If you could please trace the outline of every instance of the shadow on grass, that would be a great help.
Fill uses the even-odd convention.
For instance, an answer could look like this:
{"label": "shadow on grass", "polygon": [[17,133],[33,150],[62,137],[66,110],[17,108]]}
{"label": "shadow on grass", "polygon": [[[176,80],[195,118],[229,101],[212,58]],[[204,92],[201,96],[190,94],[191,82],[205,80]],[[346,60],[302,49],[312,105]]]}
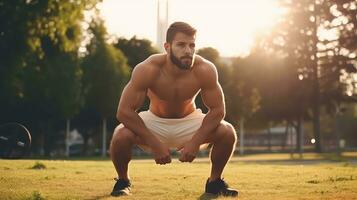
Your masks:
{"label": "shadow on grass", "polygon": [[216,195],[205,193],[204,193],[198,197],[197,200],[209,200],[216,199],[219,197]]}

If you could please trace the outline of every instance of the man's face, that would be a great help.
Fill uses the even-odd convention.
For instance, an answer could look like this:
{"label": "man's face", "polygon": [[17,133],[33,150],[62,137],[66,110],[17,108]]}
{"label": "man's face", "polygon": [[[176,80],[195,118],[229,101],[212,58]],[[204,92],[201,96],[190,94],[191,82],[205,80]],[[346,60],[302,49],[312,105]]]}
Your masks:
{"label": "man's face", "polygon": [[186,70],[190,69],[193,65],[194,61],[195,49],[195,36],[189,36],[183,33],[178,32],[175,36],[172,42],[169,46],[169,55],[171,60],[175,65],[181,69]]}

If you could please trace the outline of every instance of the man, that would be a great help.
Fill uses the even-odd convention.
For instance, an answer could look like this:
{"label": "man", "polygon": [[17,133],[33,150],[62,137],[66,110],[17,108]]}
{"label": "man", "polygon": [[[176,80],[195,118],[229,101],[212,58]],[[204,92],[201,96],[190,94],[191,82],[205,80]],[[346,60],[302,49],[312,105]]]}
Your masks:
{"label": "man", "polygon": [[[188,24],[183,22],[174,22],[168,29],[164,46],[167,54],[159,54],[151,56],[136,66],[132,73],[131,79],[124,89],[122,93],[118,108],[117,117],[122,123],[115,129],[110,148],[110,155],[118,174],[118,178],[111,194],[112,196],[129,195],[131,185],[128,173],[128,164],[131,159],[131,151],[134,145],[138,145],[143,149],[153,154],[156,164],[164,165],[171,162],[170,148],[176,148],[180,153],[179,161],[184,162],[192,162],[200,148],[204,145],[211,143],[213,145],[210,155],[212,164],[211,173],[206,183],[205,192],[217,195],[230,196],[237,196],[239,191],[229,188],[221,176],[224,168],[232,154],[236,141],[236,134],[234,128],[229,123],[224,121],[225,111],[224,97],[217,79],[217,72],[214,64],[195,54],[195,40],[196,30]],[[204,103],[209,110],[207,114],[203,114],[196,106],[194,100],[200,91]],[[149,110],[138,114],[136,111],[140,108],[147,95],[150,100]]]}

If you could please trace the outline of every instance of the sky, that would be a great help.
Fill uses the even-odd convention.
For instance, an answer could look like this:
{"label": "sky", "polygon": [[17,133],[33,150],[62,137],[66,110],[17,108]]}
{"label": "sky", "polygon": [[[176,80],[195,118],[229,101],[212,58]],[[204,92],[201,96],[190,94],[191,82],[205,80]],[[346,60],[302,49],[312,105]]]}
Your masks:
{"label": "sky", "polygon": [[[169,0],[169,24],[176,21],[186,21],[197,29],[196,42],[197,49],[205,47],[212,47],[218,50],[222,56],[228,57],[235,56],[243,56],[248,54],[252,46],[257,35],[264,35],[277,21],[282,16],[283,12],[277,5],[276,0]],[[135,35],[139,38],[149,39],[156,45],[157,19],[157,3],[164,0],[103,0],[103,2],[98,6],[105,21],[109,34],[127,38],[129,39]]]}

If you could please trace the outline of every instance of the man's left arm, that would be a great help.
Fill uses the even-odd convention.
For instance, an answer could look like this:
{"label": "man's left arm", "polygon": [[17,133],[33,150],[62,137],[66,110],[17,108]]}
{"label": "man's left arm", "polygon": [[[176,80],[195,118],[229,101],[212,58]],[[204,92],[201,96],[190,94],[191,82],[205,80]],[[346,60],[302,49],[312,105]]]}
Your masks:
{"label": "man's left arm", "polygon": [[218,77],[216,69],[213,64],[210,69],[211,70],[207,70],[204,80],[201,91],[201,95],[204,105],[208,108],[208,112],[204,118],[201,126],[193,137],[192,141],[198,144],[203,144],[210,134],[218,127],[225,116],[225,110],[224,97],[222,89],[218,81]]}
{"label": "man's left arm", "polygon": [[186,143],[183,147],[181,151],[181,156],[179,160],[183,162],[192,162],[196,155],[199,150],[200,145],[204,143],[207,139],[210,134],[218,127],[225,116],[225,110],[224,97],[221,86],[218,81],[218,77],[216,69],[214,65],[210,64],[208,69],[205,70],[201,75],[202,78],[201,95],[203,102],[208,109],[208,112],[204,118],[201,126],[196,133],[192,138],[190,142]]}

